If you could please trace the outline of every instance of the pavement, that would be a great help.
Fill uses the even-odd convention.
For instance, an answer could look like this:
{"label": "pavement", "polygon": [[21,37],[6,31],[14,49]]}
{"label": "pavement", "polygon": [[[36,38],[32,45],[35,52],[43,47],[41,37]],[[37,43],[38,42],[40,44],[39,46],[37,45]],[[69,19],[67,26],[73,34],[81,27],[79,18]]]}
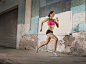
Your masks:
{"label": "pavement", "polygon": [[35,50],[28,50],[16,49],[4,48],[0,48],[0,64],[86,64],[86,57],[76,56],[64,54],[60,54],[60,57],[57,57],[52,54],[52,52],[38,51],[40,52],[36,53]]}

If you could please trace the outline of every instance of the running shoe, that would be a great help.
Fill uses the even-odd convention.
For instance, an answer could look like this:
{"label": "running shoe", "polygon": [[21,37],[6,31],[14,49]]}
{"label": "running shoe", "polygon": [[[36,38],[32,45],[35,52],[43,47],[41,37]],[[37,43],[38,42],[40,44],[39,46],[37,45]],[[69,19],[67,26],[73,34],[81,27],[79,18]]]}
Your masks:
{"label": "running shoe", "polygon": [[38,53],[38,49],[39,49],[37,45],[36,47],[36,53]]}
{"label": "running shoe", "polygon": [[57,52],[53,51],[53,55],[58,56],[59,56],[61,55],[57,54]]}

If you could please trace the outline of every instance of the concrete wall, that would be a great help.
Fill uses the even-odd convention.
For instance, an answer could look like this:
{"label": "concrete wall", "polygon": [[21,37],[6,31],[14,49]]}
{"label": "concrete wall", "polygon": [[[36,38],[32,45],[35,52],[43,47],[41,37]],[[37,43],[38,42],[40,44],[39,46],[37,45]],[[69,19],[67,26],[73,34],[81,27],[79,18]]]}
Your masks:
{"label": "concrete wall", "polygon": [[[16,49],[35,49],[35,47],[37,45],[37,42],[38,40],[37,40],[37,35],[33,35],[33,34],[37,34],[38,29],[36,29],[35,31],[33,29],[38,28],[38,25],[37,24],[38,24],[38,21],[37,19],[39,14],[38,13],[39,13],[39,10],[38,9],[40,8],[38,7],[39,6],[39,1],[37,1],[35,0],[35,2],[31,0],[15,0],[15,1],[14,0],[6,0],[5,2],[0,1],[0,7],[1,9],[0,9],[0,14],[6,13],[5,12],[9,11],[9,10],[11,10],[15,8],[18,7],[17,38],[16,40],[18,40],[16,41]],[[35,20],[37,21],[36,23],[34,23],[34,18],[35,18]],[[37,2],[37,4],[35,5],[35,2]],[[36,9],[37,6],[38,8]],[[33,3],[34,5],[32,5]],[[33,6],[36,6],[36,7]],[[34,10],[35,9],[35,11]],[[38,12],[36,13],[36,12]],[[33,26],[35,26],[33,27]],[[32,5],[32,6],[31,5]],[[32,7],[32,8],[31,7]],[[32,30],[32,31],[31,30]],[[35,32],[36,31],[36,32]],[[32,35],[31,35],[32,34]]]}
{"label": "concrete wall", "polygon": [[37,35],[38,33],[38,24],[39,12],[39,1],[41,0],[31,0],[31,4],[32,2],[31,7],[31,19],[30,30],[30,34]]}
{"label": "concrete wall", "polygon": [[[0,3],[0,8],[2,8],[0,12],[4,12],[3,11],[8,9],[16,5],[18,5],[19,9],[18,7],[18,18],[17,35],[17,48],[20,49],[35,49],[36,44],[37,45],[40,45],[46,41],[46,31],[48,27],[47,28],[47,23],[44,23],[42,28],[43,28],[42,32],[38,31],[40,30],[41,23],[44,19],[48,17],[47,15],[48,15],[51,10],[54,10],[55,12],[55,16],[54,18],[58,17],[59,18],[59,22],[60,26],[58,29],[55,25],[54,32],[54,33],[58,38],[59,40],[57,46],[57,51],[60,52],[70,53],[75,54],[75,53],[80,54],[85,51],[86,51],[85,44],[86,40],[85,36],[86,30],[86,25],[85,20],[86,22],[85,14],[85,10],[86,10],[85,6],[86,1],[84,0],[80,1],[82,0],[20,0],[22,1],[18,0],[15,0],[15,3],[13,0],[9,0],[7,1],[6,1],[2,3]],[[51,39],[51,40],[48,45],[44,46],[39,49],[42,51],[52,51],[54,48],[54,39]],[[81,46],[79,50],[78,47],[80,46]],[[3,9],[2,7],[4,3],[4,5]],[[72,35],[70,35],[68,34],[72,33]],[[83,35],[83,39],[82,37]],[[6,6],[7,5],[9,6]],[[79,39],[81,40],[78,40]]]}
{"label": "concrete wall", "polygon": [[[37,38],[38,36],[37,36],[37,31],[38,29],[36,29],[38,26],[37,26],[38,21],[37,20],[38,17],[37,16],[38,16],[38,13],[36,14],[35,13],[38,12],[38,9],[35,8],[32,4],[33,4],[33,1],[32,0],[26,0],[26,8],[25,8],[25,24],[21,24],[21,28],[20,29],[22,29],[20,34],[21,34],[20,42],[19,42],[19,49],[31,49],[34,50],[36,45],[37,46],[38,39]],[[35,6],[37,6],[38,5],[38,3]],[[35,21],[34,21],[34,18],[35,18]],[[34,11],[34,9],[36,10]],[[36,0],[35,1],[36,2]],[[36,22],[34,23],[34,22]],[[35,3],[34,3],[35,4]],[[36,11],[36,12],[35,11]],[[34,29],[34,30],[33,29]],[[36,30],[35,29],[36,29]],[[34,31],[35,30],[35,31]]]}
{"label": "concrete wall", "polygon": [[[71,28],[72,24],[71,26],[72,21],[71,17],[72,19],[72,14],[70,6],[71,6],[71,1],[69,0],[70,1],[63,0],[65,1],[61,0],[47,0],[49,1],[45,0],[40,0],[40,9],[39,14],[40,12],[39,16],[40,15],[39,21],[38,34],[38,45],[40,45],[45,42],[47,37],[46,32],[48,28],[47,23],[44,23],[42,28],[42,32],[40,32],[41,24],[42,21],[46,18],[48,18],[48,16],[47,16],[52,9],[55,13],[55,15],[54,20],[57,16],[59,19],[59,25],[60,23],[59,27],[58,29],[55,25],[55,27],[53,33],[58,37],[59,41],[58,42],[57,51],[62,52],[66,51],[65,50],[65,47],[63,37],[64,39],[65,35],[69,35],[71,31]],[[51,40],[47,45],[40,48],[41,51],[45,51],[44,50],[48,51],[52,51],[54,48],[54,39],[51,39]],[[59,44],[62,43],[62,45]]]}
{"label": "concrete wall", "polygon": [[[86,33],[86,29],[85,26],[86,28],[85,17],[85,0],[81,1],[82,0],[69,0],[71,1],[65,0],[51,0],[53,1],[49,0],[50,1],[46,0],[48,1],[44,0],[40,0],[39,19],[38,34],[38,46],[45,42],[47,37],[46,35],[46,31],[48,28],[47,23],[44,23],[42,28],[42,32],[40,32],[41,24],[42,21],[46,18],[48,18],[48,16],[47,16],[51,10],[54,10],[55,12],[55,17],[53,18],[57,17],[59,18],[59,22],[60,26],[59,28],[56,28],[56,25],[54,29],[54,33],[58,38],[59,40],[57,46],[57,50],[58,52],[62,52],[74,54],[80,55],[82,53],[86,51],[85,44],[86,40],[85,42],[85,36],[84,34]],[[54,39],[51,39],[49,43],[46,45],[40,48],[41,51],[49,51],[53,52],[51,51],[54,50]],[[83,38],[84,38],[82,41],[81,33],[83,34]],[[81,40],[80,42],[77,38],[81,39]],[[80,46],[83,46],[79,48],[78,48],[80,44]],[[72,33],[72,35],[68,35],[71,33]],[[79,35],[79,37],[75,36],[78,35]],[[59,7],[57,7],[58,4]],[[59,11],[61,12],[56,12]],[[76,50],[77,52],[74,51]],[[55,5],[56,3],[57,5]],[[61,7],[60,5],[61,3]],[[80,43],[81,41],[81,45]],[[77,47],[77,51],[76,49]]]}
{"label": "concrete wall", "polygon": [[[50,10],[58,11],[56,10],[60,11],[55,13],[55,17],[54,18],[58,17],[59,18],[59,22],[60,26],[58,29],[55,25],[54,32],[54,34],[58,37],[59,41],[58,39],[57,50],[58,52],[71,53],[69,54],[79,55],[83,54],[86,50],[85,46],[86,46],[85,44],[86,40],[85,35],[86,31],[85,33],[85,7],[84,0],[83,1],[73,0],[68,1],[66,0],[51,0],[53,1],[49,0],[50,1],[46,0],[31,0],[33,1],[29,0],[29,1],[27,0],[25,1],[29,3],[26,4],[26,13],[25,17],[26,21],[25,19],[26,24],[22,26],[23,30],[22,32],[22,36],[19,47],[22,49],[35,49],[35,46],[38,45],[38,46],[45,42],[47,37],[46,35],[46,31],[48,28],[47,23],[44,23],[42,28],[43,28],[42,32],[40,32],[40,29],[41,23],[44,19],[48,17],[49,16],[47,16]],[[52,40],[46,45],[40,48],[40,51],[47,51],[52,52],[53,49],[54,51],[54,39],[50,39]],[[52,8],[54,3],[55,4],[58,3],[59,9],[54,7],[55,8]],[[31,19],[27,19],[28,16],[30,18],[31,17]],[[79,29],[75,30],[75,27]],[[72,33],[72,35],[68,35],[71,33]],[[77,3],[75,2],[79,2],[79,4]],[[30,3],[31,3],[31,7],[30,4],[27,4]],[[31,12],[31,16],[30,16],[30,12]],[[30,8],[27,9],[27,7],[28,7]],[[62,4],[62,6],[59,5]],[[44,14],[42,13],[45,12]],[[30,28],[25,28],[28,27]],[[29,29],[30,31],[27,30]],[[51,9],[50,7],[51,5]],[[80,10],[81,8],[81,12]],[[78,9],[78,13],[77,11]],[[83,39],[82,37],[83,35]],[[64,4],[65,3],[67,4]]]}

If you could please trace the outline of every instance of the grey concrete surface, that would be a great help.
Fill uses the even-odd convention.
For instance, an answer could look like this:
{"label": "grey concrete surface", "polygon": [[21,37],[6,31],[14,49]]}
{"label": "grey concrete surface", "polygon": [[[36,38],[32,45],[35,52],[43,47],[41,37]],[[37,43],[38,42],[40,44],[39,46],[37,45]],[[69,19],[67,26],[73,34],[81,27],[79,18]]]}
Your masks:
{"label": "grey concrete surface", "polygon": [[4,48],[0,48],[0,64],[86,64],[86,57],[76,56],[64,54],[60,54],[60,57],[57,57],[52,54],[52,52],[48,52],[40,51],[37,53],[35,53],[35,50],[28,50],[14,49]]}

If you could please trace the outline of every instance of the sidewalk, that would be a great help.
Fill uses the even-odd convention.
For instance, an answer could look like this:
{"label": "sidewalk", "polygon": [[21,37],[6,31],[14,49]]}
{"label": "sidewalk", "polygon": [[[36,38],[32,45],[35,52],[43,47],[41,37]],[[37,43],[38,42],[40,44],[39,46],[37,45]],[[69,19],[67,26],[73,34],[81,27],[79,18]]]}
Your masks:
{"label": "sidewalk", "polygon": [[54,56],[51,52],[46,52],[40,51],[37,53],[35,53],[35,50],[23,50],[11,49],[7,48],[9,49],[5,48],[7,49],[3,48],[0,48],[0,64],[86,64],[86,57],[78,57],[70,55],[60,54],[60,57],[58,57]]}

